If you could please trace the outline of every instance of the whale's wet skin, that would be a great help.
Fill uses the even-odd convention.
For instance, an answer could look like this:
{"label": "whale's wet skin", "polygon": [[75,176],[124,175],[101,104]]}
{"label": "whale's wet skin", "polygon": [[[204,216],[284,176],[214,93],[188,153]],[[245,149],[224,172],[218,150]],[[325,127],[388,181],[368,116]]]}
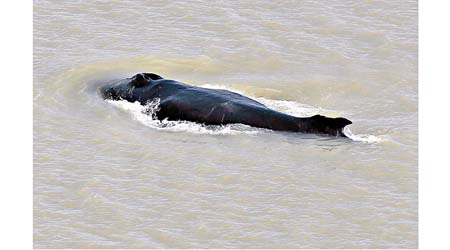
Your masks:
{"label": "whale's wet skin", "polygon": [[[138,4],[134,2],[68,2],[36,1],[34,12],[34,246],[40,248],[185,248],[189,247],[244,248],[416,248],[417,244],[417,17],[415,2],[365,2],[319,1],[300,3],[205,3],[174,4],[154,1]],[[306,117],[321,114],[328,117],[345,117],[354,122],[343,131],[351,139],[276,131],[239,124],[207,125],[189,121],[157,120],[153,115],[161,104],[156,100],[145,105],[121,100],[105,100],[98,95],[98,89],[115,79],[123,79],[148,70],[198,87],[231,91],[255,100],[271,109],[297,117]]]}
{"label": "whale's wet skin", "polygon": [[341,137],[346,137],[343,131],[345,126],[351,124],[349,120],[341,117],[335,118],[326,117],[318,114],[310,117],[297,117],[274,110],[253,99],[229,90],[205,88],[190,85],[173,80],[166,79],[154,73],[139,73],[130,78],[113,81],[99,89],[100,95],[106,100],[125,100],[129,102],[137,102],[143,105],[157,102],[156,106],[152,108],[148,114],[159,120],[184,121],[189,121],[207,125],[221,126],[231,124],[240,124],[277,131],[311,133]]}

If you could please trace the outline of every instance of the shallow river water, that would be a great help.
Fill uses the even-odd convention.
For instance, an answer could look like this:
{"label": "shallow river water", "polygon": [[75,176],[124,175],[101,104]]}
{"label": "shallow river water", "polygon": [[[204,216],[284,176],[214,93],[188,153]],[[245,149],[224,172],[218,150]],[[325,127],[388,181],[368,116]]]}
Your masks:
{"label": "shallow river water", "polygon": [[[349,1],[345,0],[289,1],[48,1],[36,0],[34,8],[34,248],[381,248],[416,248],[418,231],[417,156],[418,114],[417,75],[417,1]],[[152,72],[193,85],[232,90],[254,98],[272,108],[298,116],[307,116],[319,113],[330,116],[343,116],[353,121],[346,131],[351,139],[276,132],[239,125],[207,127],[189,122],[158,122],[143,114],[144,107],[123,101],[104,101],[98,96],[97,88],[110,79],[128,77],[138,72]]]}

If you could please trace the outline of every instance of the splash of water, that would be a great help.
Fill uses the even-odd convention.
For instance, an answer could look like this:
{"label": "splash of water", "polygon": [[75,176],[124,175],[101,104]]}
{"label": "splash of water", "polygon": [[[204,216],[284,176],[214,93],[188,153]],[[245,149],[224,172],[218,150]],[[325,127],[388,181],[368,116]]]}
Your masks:
{"label": "splash of water", "polygon": [[368,143],[378,143],[384,141],[382,138],[372,135],[364,134],[359,134],[357,135],[352,133],[352,131],[347,127],[345,127],[343,131],[343,132],[346,136],[354,141],[356,141]]}
{"label": "splash of water", "polygon": [[[188,132],[198,134],[223,135],[246,134],[254,134],[267,130],[255,128],[242,124],[230,124],[222,126],[206,125],[188,121],[170,121],[166,119],[161,121],[157,119],[155,115],[159,108],[159,98],[143,106],[137,101],[133,103],[123,100],[107,100],[107,102],[131,114],[133,118],[146,126],[160,130],[179,132]],[[251,97],[262,103],[268,107],[275,110],[299,117],[308,117],[319,113],[329,116],[339,116],[336,112],[320,108],[316,108],[311,106],[293,101],[267,99],[262,97]],[[355,141],[370,143],[376,143],[384,140],[374,135],[357,134],[353,134],[347,126],[343,131],[346,136]],[[202,87],[226,89],[241,94],[245,94],[238,90],[225,87],[227,86],[206,85],[202,85]]]}
{"label": "splash of water", "polygon": [[156,119],[155,114],[159,108],[159,100],[155,100],[143,106],[137,101],[133,103],[123,100],[107,100],[107,102],[121,109],[130,113],[134,119],[149,127],[160,130],[182,132],[188,132],[198,134],[224,135],[243,134],[256,134],[260,130],[249,126],[241,124],[231,124],[223,126],[219,126],[205,125],[188,121],[170,121],[166,119],[162,120],[163,121]]}

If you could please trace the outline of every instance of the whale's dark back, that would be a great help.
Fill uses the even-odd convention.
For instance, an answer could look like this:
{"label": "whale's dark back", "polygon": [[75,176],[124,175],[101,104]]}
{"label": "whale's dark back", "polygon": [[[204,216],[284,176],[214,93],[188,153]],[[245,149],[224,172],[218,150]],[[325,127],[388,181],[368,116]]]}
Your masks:
{"label": "whale's dark back", "polygon": [[209,125],[222,125],[234,123],[240,123],[255,127],[264,128],[280,131],[301,132],[325,134],[337,136],[346,136],[342,133],[342,129],[351,122],[344,118],[330,118],[318,115],[310,117],[302,118],[296,117],[273,110],[267,107],[263,104],[253,99],[231,91],[220,89],[211,89],[188,85],[174,80],[169,80],[153,73],[142,73],[134,76],[114,83],[101,89],[102,97],[110,99],[123,99],[132,102],[137,101],[144,105],[156,99],[159,99],[159,108],[156,113],[156,117],[161,120],[165,119],[172,120],[183,120],[197,122]]}

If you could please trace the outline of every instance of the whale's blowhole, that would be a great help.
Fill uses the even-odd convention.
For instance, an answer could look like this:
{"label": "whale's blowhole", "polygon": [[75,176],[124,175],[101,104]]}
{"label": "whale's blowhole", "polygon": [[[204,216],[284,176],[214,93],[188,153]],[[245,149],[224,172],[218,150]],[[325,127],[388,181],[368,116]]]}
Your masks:
{"label": "whale's blowhole", "polygon": [[150,80],[150,79],[143,74],[135,74],[137,75],[133,76],[132,81],[130,82],[132,86],[136,87],[134,88],[139,88],[147,85]]}

